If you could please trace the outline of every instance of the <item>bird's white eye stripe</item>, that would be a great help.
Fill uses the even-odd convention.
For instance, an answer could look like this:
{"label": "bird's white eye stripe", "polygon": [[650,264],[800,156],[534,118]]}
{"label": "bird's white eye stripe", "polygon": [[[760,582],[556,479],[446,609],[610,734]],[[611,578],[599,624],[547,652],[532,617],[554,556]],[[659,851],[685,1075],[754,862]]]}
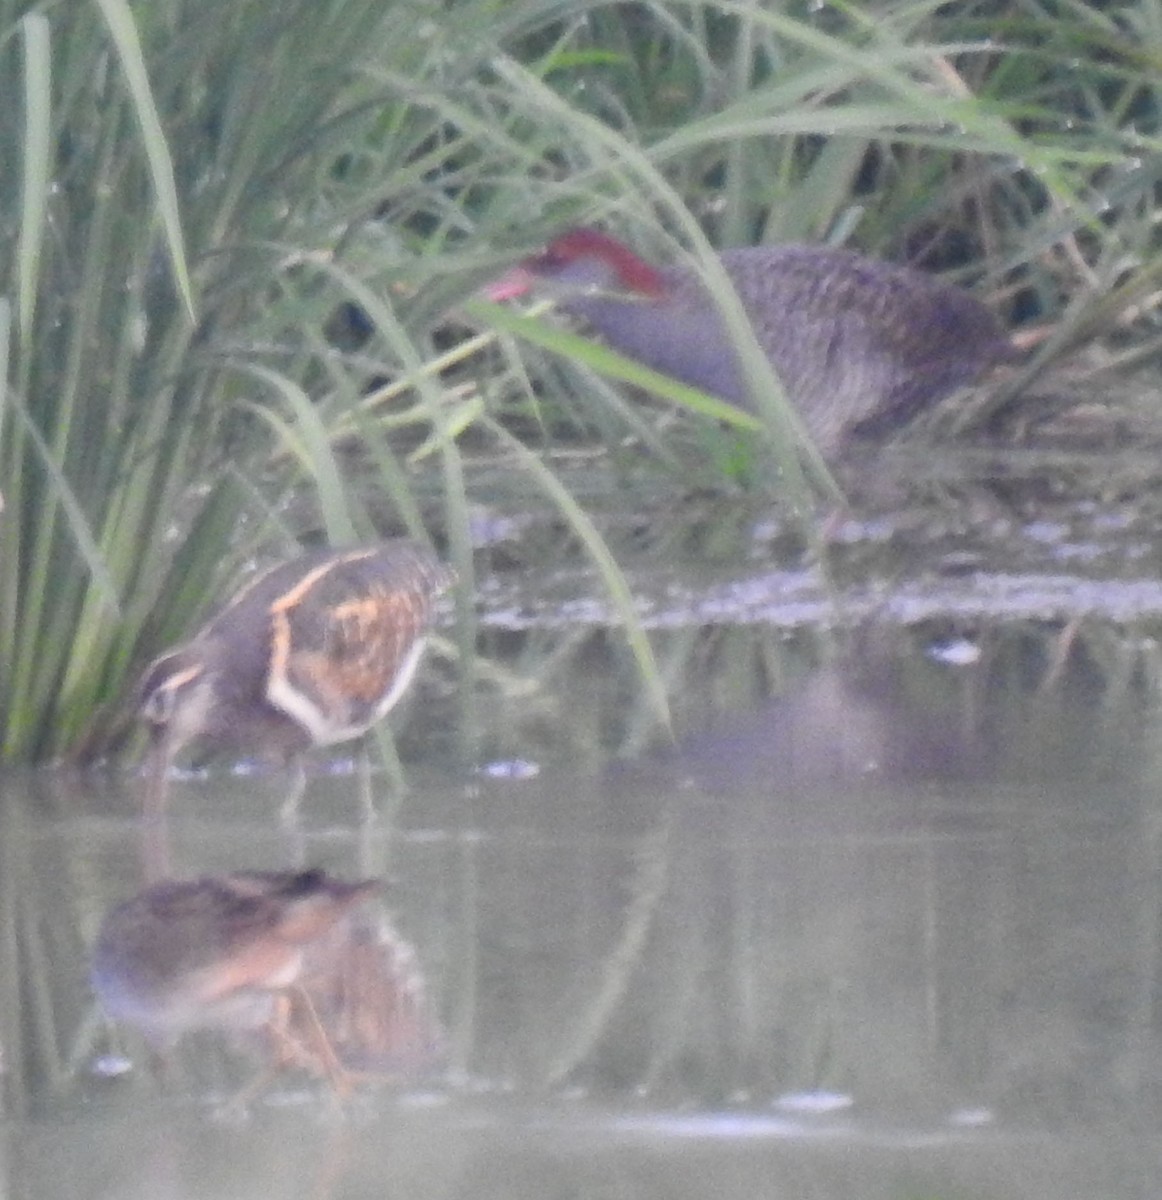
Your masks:
{"label": "bird's white eye stripe", "polygon": [[199,664],[195,664],[169,677],[159,685],[159,690],[166,690],[173,691],[179,689],[186,683],[197,677],[205,669]]}

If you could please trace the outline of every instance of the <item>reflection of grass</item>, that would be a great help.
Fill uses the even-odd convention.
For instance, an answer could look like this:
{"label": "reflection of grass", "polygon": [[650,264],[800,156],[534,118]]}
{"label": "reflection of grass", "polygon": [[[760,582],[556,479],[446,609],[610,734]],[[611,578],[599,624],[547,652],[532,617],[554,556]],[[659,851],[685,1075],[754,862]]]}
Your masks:
{"label": "reflection of grass", "polygon": [[707,414],[707,400],[647,380],[668,404],[635,407],[590,371],[625,374],[610,358],[480,305],[465,310],[484,334],[469,354],[452,346],[463,330],[446,316],[504,259],[572,220],[603,220],[646,252],[674,258],[688,246],[729,317],[750,375],[778,392],[712,256],[709,244],[824,236],[985,279],[1058,328],[1041,357],[1117,325],[1145,346],[1152,339],[1153,178],[1136,155],[1152,153],[1156,79],[1150,48],[1088,8],[996,25],[993,14],[896,0],[870,21],[857,9],[824,8],[800,18],[723,0],[684,12],[593,6],[561,19],[559,5],[497,7],[472,0],[418,18],[408,6],[358,0],[335,17],[307,4],[173,3],[134,12],[121,0],[27,12],[0,5],[7,70],[0,76],[11,170],[2,178],[0,328],[5,391],[0,409],[0,759],[24,760],[107,746],[109,718],[142,660],[178,637],[253,556],[321,536],[337,542],[399,527],[440,529],[463,581],[457,638],[469,681],[474,641],[467,457],[496,464],[507,502],[557,508],[571,539],[596,560],[651,696],[655,721],[665,714],[661,683],[615,559],[551,465],[560,447],[600,445],[627,476],[649,471],[671,484],[779,488],[801,515],[825,478],[809,451],[796,455],[785,409],[773,400],[734,443],[690,432]]}
{"label": "reflection of grass", "polygon": [[645,837],[633,856],[633,876],[628,885],[630,894],[619,937],[602,964],[594,993],[571,1036],[547,1070],[547,1083],[559,1086],[575,1069],[592,1055],[595,1046],[605,1034],[612,1016],[621,1003],[639,966],[650,931],[669,884],[669,848],[667,842],[667,829],[665,824]]}

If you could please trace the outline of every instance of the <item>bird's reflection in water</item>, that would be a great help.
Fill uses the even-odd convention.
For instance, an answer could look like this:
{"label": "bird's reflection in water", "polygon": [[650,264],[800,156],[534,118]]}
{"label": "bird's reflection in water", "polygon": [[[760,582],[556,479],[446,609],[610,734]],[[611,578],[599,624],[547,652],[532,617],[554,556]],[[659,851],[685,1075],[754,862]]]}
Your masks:
{"label": "bird's reflection in water", "polygon": [[303,987],[334,1051],[345,1070],[376,1076],[383,1075],[412,1079],[427,1073],[441,1058],[442,1037],[427,996],[424,978],[414,948],[400,936],[384,913],[373,906],[363,906],[309,952]]}
{"label": "bird's reflection in water", "polygon": [[995,767],[998,747],[1007,728],[986,701],[992,686],[981,665],[951,666],[937,660],[924,643],[910,644],[889,630],[872,626],[853,636],[843,652],[817,666],[784,693],[728,720],[709,722],[651,761],[680,773],[710,793],[742,791],[768,783],[782,794],[796,787],[847,786],[860,781],[912,781],[977,777]]}
{"label": "bird's reflection in water", "polygon": [[109,912],[99,932],[90,970],[94,989],[109,1016],[140,1029],[153,1049],[166,1058],[185,1034],[204,1029],[218,1030],[259,1049],[267,1068],[245,1095],[251,1094],[282,1070],[298,1069],[327,1079],[341,1095],[370,1074],[423,1071],[435,1058],[439,1042],[426,1005],[414,954],[368,903],[379,890],[379,881],[341,882],[319,870],[240,873],[155,883]]}

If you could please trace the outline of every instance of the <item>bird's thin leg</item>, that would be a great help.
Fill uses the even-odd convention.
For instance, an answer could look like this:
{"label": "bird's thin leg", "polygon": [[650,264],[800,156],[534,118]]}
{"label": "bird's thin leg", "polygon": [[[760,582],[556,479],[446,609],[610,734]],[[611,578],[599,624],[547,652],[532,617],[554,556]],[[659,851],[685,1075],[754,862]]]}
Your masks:
{"label": "bird's thin leg", "polygon": [[147,884],[158,882],[173,877],[172,858],[168,822],[163,814],[155,819],[147,819],[143,824],[141,831],[141,848],[143,876]]}
{"label": "bird's thin leg", "polygon": [[147,775],[142,807],[143,816],[148,820],[157,820],[164,814],[168,797],[168,783],[174,755],[171,746],[171,739],[160,735],[154,739],[149,749],[145,765]]}
{"label": "bird's thin leg", "polygon": [[223,1107],[224,1113],[245,1114],[251,1102],[283,1072],[292,1068],[314,1069],[314,1058],[291,1031],[292,1013],[292,998],[289,991],[277,994],[274,998],[274,1009],[263,1031],[269,1043],[271,1053],[268,1061],[260,1067],[255,1076],[227,1101]]}
{"label": "bird's thin leg", "polygon": [[287,764],[292,776],[290,789],[280,809],[280,819],[284,825],[297,827],[298,823],[299,805],[307,786],[307,777],[304,763],[301,755],[297,755]]}
{"label": "bird's thin leg", "polygon": [[368,825],[375,821],[377,816],[372,785],[371,757],[365,740],[360,747],[358,763],[359,773],[360,815],[362,824]]}
{"label": "bird's thin leg", "polygon": [[308,990],[300,983],[290,989],[288,999],[292,1005],[297,1003],[302,1023],[307,1027],[303,1032],[308,1035],[309,1047],[287,1028],[286,1039],[299,1065],[325,1075],[338,1098],[344,1099],[350,1096],[357,1084],[381,1084],[395,1082],[399,1077],[397,1071],[351,1068],[344,1064],[337,1052]]}
{"label": "bird's thin leg", "polygon": [[263,1065],[252,1079],[221,1105],[220,1112],[223,1117],[241,1118],[247,1116],[251,1102],[286,1068],[280,1059]]}
{"label": "bird's thin leg", "polygon": [[[295,985],[289,991],[287,997],[288,1005],[298,1007],[316,1060],[322,1072],[331,1084],[337,1095],[345,1098],[352,1090],[352,1076],[343,1065],[339,1059],[307,991],[301,985]],[[302,1046],[287,1030],[286,1034],[291,1043],[302,1053]]]}
{"label": "bird's thin leg", "polygon": [[274,996],[274,1009],[263,1031],[270,1042],[272,1055],[258,1070],[252,1079],[244,1085],[221,1106],[221,1115],[236,1118],[245,1117],[253,1100],[294,1061],[288,1054],[284,1043],[290,1039],[287,1029],[289,1022],[289,1000],[282,994]]}
{"label": "bird's thin leg", "polygon": [[143,800],[142,852],[144,876],[147,882],[154,882],[171,876],[171,858],[166,806],[169,776],[173,757],[168,739],[160,739],[152,746],[146,768],[148,772]]}
{"label": "bird's thin leg", "polygon": [[287,765],[292,773],[291,788],[279,811],[279,820],[283,831],[289,842],[289,861],[298,866],[304,865],[307,853],[306,840],[299,814],[299,803],[307,785],[307,779],[304,765],[301,756],[297,756]]}

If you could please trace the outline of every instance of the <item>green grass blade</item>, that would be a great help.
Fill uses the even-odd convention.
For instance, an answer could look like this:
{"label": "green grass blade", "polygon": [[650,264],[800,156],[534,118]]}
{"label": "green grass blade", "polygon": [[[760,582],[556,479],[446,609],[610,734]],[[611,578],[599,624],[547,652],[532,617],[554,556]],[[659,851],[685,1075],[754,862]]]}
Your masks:
{"label": "green grass blade", "polygon": [[7,456],[5,434],[9,404],[9,378],[10,356],[11,308],[9,300],[0,294],[0,473],[7,464]]}
{"label": "green grass blade", "polygon": [[37,458],[50,482],[53,502],[59,504],[68,517],[67,528],[73,542],[109,614],[115,616],[121,615],[121,604],[116,584],[109,572],[106,562],[87,516],[63,469],[22,404],[18,402],[11,407],[23,433],[35,448]]}
{"label": "green grass blade", "polygon": [[133,102],[142,135],[142,144],[148,160],[154,189],[176,283],[191,320],[195,319],[196,311],[192,287],[187,266],[179,203],[172,160],[150,86],[148,72],[133,15],[126,0],[96,0],[111,34]]}
{"label": "green grass blade", "polygon": [[261,405],[250,406],[283,441],[312,480],[326,531],[332,544],[340,545],[352,543],[357,537],[355,524],[349,507],[352,502],[343,483],[341,471],[327,430],[320,420],[315,406],[302,388],[280,373],[257,364],[239,364],[238,369],[265,383],[281,396],[295,419],[293,430],[273,412]]}
{"label": "green grass blade", "polygon": [[28,13],[21,19],[24,47],[24,127],[21,219],[17,258],[19,327],[21,344],[26,347],[32,335],[38,287],[39,263],[47,216],[47,201],[51,171],[52,70],[49,22],[41,13]]}
{"label": "green grass blade", "polygon": [[646,632],[637,614],[635,602],[624,575],[592,520],[576,501],[554,473],[538,456],[495,421],[484,417],[482,422],[506,453],[510,455],[556,506],[578,537],[599,571],[616,614],[623,625],[627,642],[635,660],[656,718],[667,730],[673,732],[664,682]]}

